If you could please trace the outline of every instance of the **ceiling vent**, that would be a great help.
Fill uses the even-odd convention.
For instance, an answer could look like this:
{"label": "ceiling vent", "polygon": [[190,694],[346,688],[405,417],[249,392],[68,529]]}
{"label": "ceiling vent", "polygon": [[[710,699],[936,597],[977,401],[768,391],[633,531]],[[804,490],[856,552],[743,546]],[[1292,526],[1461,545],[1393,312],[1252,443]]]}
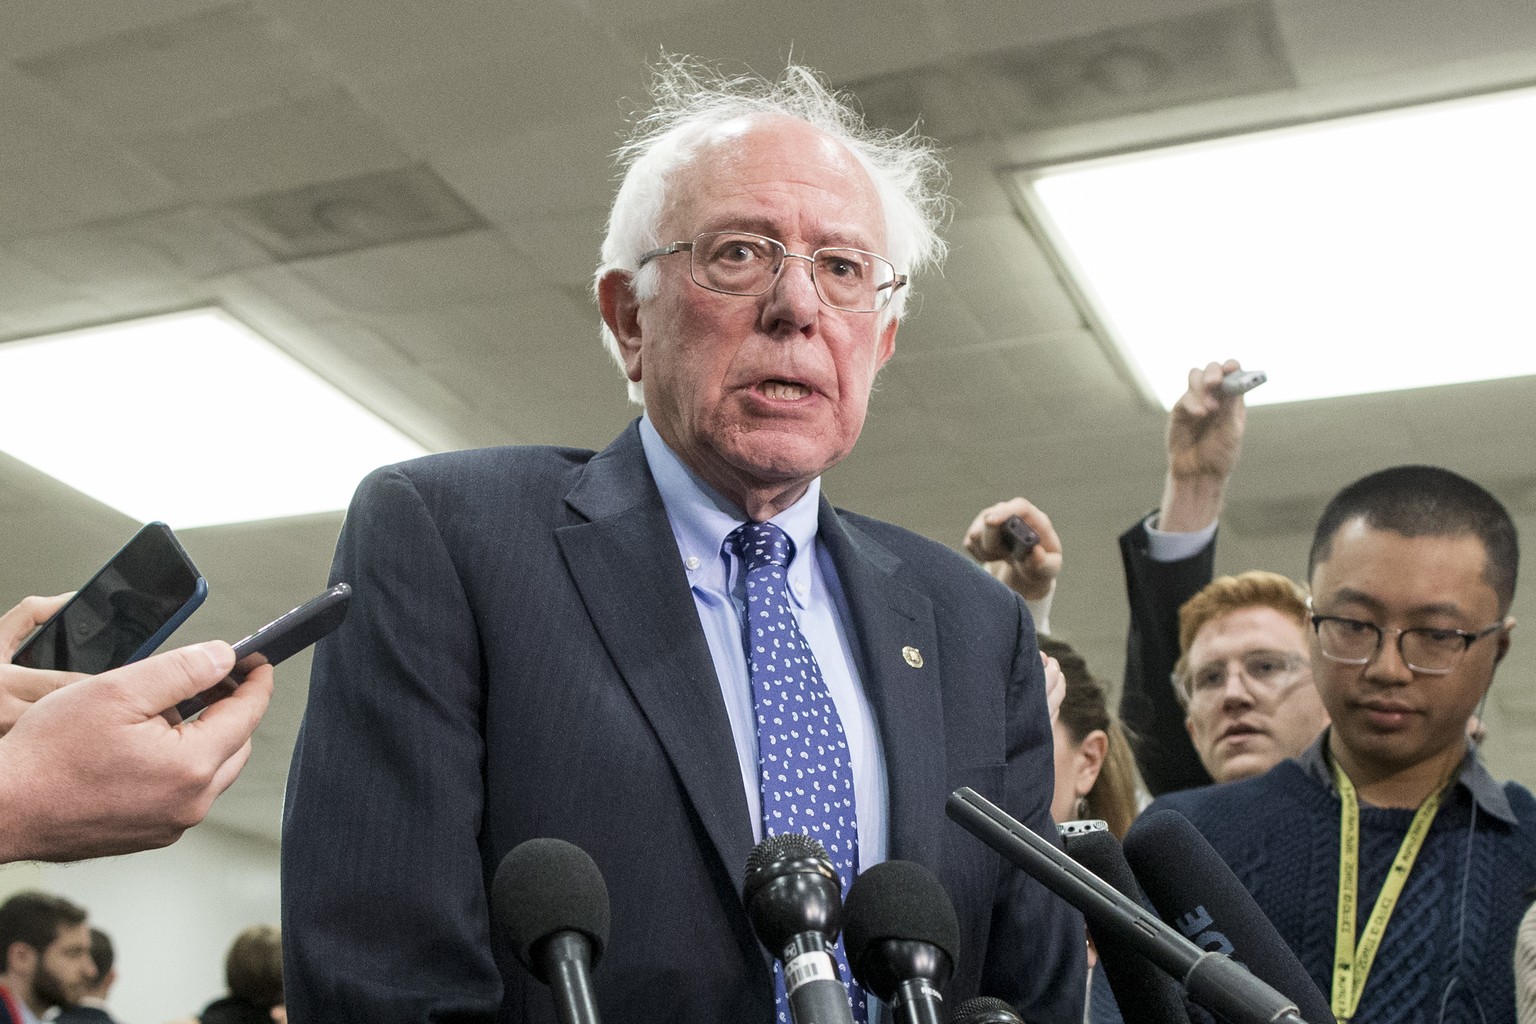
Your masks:
{"label": "ceiling vent", "polygon": [[286,261],[342,253],[379,245],[454,234],[486,227],[484,220],[425,165],[374,172],[235,201],[224,208],[226,213],[278,260]]}
{"label": "ceiling vent", "polygon": [[1009,133],[1086,122],[1207,101],[1295,88],[1296,82],[1270,2],[1250,2],[1073,37],[958,58],[850,84],[872,122],[899,131],[911,126],[920,100],[925,106],[923,132],[950,140],[974,135],[980,121]]}

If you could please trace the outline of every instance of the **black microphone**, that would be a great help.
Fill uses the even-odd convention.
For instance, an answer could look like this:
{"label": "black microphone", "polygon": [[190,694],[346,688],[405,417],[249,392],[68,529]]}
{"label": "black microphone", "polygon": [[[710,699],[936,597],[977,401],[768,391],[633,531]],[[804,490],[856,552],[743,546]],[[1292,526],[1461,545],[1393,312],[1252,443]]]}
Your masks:
{"label": "black microphone", "polygon": [[590,977],[607,941],[610,919],[608,892],[599,869],[587,852],[561,839],[539,838],[524,841],[505,856],[494,875],[491,897],[493,918],[507,932],[518,960],[540,981],[551,986],[561,1024],[599,1024]]}
{"label": "black microphone", "polygon": [[796,1024],[852,1024],[850,998],[833,955],[842,917],[841,882],[821,842],[802,833],[786,833],[767,837],[754,848],[747,861],[743,894],[751,925],[760,941],[782,964],[791,1020]]}
{"label": "black microphone", "polygon": [[1204,836],[1180,812],[1164,810],[1138,817],[1125,837],[1124,850],[1127,861],[1162,918],[1201,948],[1224,953],[1244,964],[1258,977],[1294,1000],[1303,1018],[1316,1023],[1334,1020],[1329,1002],[1254,899]]}
{"label": "black microphone", "polygon": [[844,939],[850,970],[863,987],[891,1005],[896,1024],[941,1024],[942,986],[948,981],[957,959],[959,928],[953,904],[938,878],[921,864],[900,860],[878,863],[859,875],[851,886],[844,905]]}
{"label": "black microphone", "polygon": [[1023,1024],[1022,1019],[1006,1001],[994,997],[978,996],[959,1004],[950,1019],[950,1024]]}
{"label": "black microphone", "polygon": [[1052,844],[967,787],[955,790],[946,802],[946,815],[1082,912],[1094,928],[1114,933],[1159,967],[1182,981],[1191,999],[1234,1024],[1301,1024],[1295,1004],[1228,957],[1199,949],[1155,916],[1077,863]]}
{"label": "black microphone", "polygon": [[[1101,929],[1094,932],[1095,947],[1123,1018],[1129,1024],[1190,1024],[1181,987],[1171,976],[1158,968],[1128,943],[1113,932]],[[1149,909],[1153,909],[1144,897],[1119,843],[1102,821],[1073,821],[1058,826],[1065,850],[1070,857],[1124,895]]]}

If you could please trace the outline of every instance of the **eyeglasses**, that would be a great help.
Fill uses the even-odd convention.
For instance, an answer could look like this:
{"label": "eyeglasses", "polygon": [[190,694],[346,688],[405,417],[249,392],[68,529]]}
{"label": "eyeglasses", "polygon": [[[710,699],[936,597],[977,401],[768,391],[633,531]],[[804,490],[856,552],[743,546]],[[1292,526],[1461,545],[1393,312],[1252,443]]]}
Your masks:
{"label": "eyeglasses", "polygon": [[[1309,663],[1299,655],[1267,650],[1249,651],[1236,660],[1242,675],[1251,684],[1250,689],[1256,696],[1273,696],[1300,678],[1303,670],[1309,667]],[[1206,663],[1194,669],[1181,681],[1191,701],[1213,699],[1225,689],[1230,670],[1231,660]]]}
{"label": "eyeglasses", "polygon": [[853,312],[877,312],[886,308],[895,292],[907,283],[906,275],[898,275],[893,264],[882,256],[856,248],[832,247],[818,249],[808,256],[788,252],[782,242],[755,234],[728,231],[702,233],[689,242],[675,242],[642,254],[637,269],[657,258],[686,250],[691,252],[691,277],[698,286],[723,294],[753,296],[769,292],[788,258],[805,260],[810,264],[812,281],[819,298],[830,307]]}
{"label": "eyeglasses", "polygon": [[1420,673],[1442,675],[1451,672],[1472,644],[1501,630],[1504,623],[1496,623],[1477,631],[1434,627],[1384,628],[1370,622],[1343,617],[1315,615],[1311,618],[1322,654],[1334,662],[1351,665],[1365,665],[1379,655],[1386,632],[1395,633],[1398,651],[1404,663],[1412,670]]}

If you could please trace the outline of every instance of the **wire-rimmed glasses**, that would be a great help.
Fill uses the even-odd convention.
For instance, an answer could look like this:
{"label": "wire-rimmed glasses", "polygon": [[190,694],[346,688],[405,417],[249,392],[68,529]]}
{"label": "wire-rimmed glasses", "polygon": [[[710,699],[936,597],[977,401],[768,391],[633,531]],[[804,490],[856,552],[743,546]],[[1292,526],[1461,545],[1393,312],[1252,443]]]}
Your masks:
{"label": "wire-rimmed glasses", "polygon": [[743,231],[704,232],[690,241],[681,241],[648,251],[640,257],[638,268],[659,257],[689,250],[692,280],[699,286],[723,294],[750,296],[762,295],[772,288],[787,258],[808,261],[815,290],[822,301],[833,308],[853,312],[878,312],[886,308],[895,292],[907,283],[905,275],[898,275],[892,262],[877,254],[852,247],[823,247],[808,256],[789,252],[780,241]]}

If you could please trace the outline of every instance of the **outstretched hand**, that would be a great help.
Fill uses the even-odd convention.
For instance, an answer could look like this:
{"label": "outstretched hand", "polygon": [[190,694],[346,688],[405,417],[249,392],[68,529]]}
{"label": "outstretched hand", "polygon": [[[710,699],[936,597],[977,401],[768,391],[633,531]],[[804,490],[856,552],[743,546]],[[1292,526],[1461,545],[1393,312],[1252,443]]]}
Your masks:
{"label": "outstretched hand", "polygon": [[1169,532],[1192,532],[1206,527],[1217,519],[1224,496],[1225,487],[1240,458],[1246,425],[1246,406],[1242,395],[1229,395],[1220,390],[1224,376],[1242,368],[1237,359],[1190,370],[1188,388],[1171,409],[1166,432],[1167,474],[1158,527]]}

